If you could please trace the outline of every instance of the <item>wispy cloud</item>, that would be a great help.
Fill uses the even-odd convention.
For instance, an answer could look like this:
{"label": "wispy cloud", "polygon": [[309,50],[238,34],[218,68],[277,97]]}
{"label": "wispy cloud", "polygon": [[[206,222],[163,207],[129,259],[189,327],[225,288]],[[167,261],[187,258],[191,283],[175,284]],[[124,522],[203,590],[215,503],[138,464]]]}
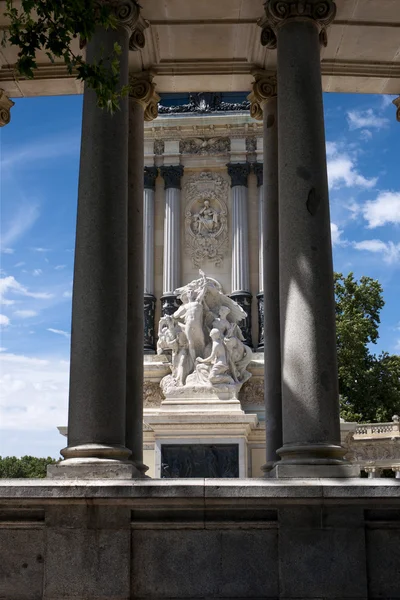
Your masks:
{"label": "wispy cloud", "polygon": [[364,111],[358,111],[356,110],[347,112],[347,118],[350,130],[363,129],[373,128],[376,129],[380,129],[384,128],[388,126],[390,122],[386,117],[381,117],[372,110],[374,109],[369,109]]}
{"label": "wispy cloud", "polygon": [[38,312],[33,310],[25,309],[27,310],[17,310],[13,312],[13,315],[19,318],[23,318],[23,319],[27,318],[31,318],[37,316],[38,314]]}
{"label": "wispy cloud", "polygon": [[10,246],[11,246],[21,238],[35,223],[39,216],[39,208],[37,204],[27,204],[25,203],[20,206],[9,220],[2,228],[2,238],[0,244],[0,248],[2,252],[9,253]]}
{"label": "wispy cloud", "polygon": [[46,253],[51,251],[51,250],[47,248],[39,247],[34,247],[30,249],[34,252],[42,253]]}
{"label": "wispy cloud", "polygon": [[12,276],[8,276],[0,279],[0,303],[6,305],[10,305],[14,304],[14,300],[5,297],[6,294],[11,293],[28,297],[39,299],[48,299],[53,298],[54,295],[52,293],[44,292],[33,292],[29,291],[26,287],[21,284]]}
{"label": "wispy cloud", "polygon": [[62,330],[52,328],[48,328],[47,331],[66,337],[68,340],[70,337],[70,333]]}
{"label": "wispy cloud", "polygon": [[366,189],[375,187],[378,178],[373,178],[369,179],[360,174],[357,169],[355,159],[350,157],[346,152],[342,152],[339,146],[333,142],[326,143],[327,159],[327,163],[329,186],[332,189],[337,189],[341,187],[358,187]]}
{"label": "wispy cloud", "polygon": [[6,315],[0,314],[0,327],[6,327],[9,325],[10,321],[10,320]]}
{"label": "wispy cloud", "polygon": [[0,162],[0,167],[4,173],[9,172],[12,168],[23,166],[24,168],[29,167],[38,162],[44,162],[47,166],[48,162],[67,156],[74,156],[79,150],[80,138],[78,130],[76,133],[64,132],[60,132],[52,138],[44,139],[36,139],[26,144],[22,144],[4,154]]}
{"label": "wispy cloud", "polygon": [[34,269],[32,273],[33,276],[39,276],[43,273],[42,269],[38,268],[40,269]]}
{"label": "wispy cloud", "polygon": [[61,270],[65,268],[67,266],[64,264],[60,264],[62,265],[58,265],[53,268],[56,270]]}
{"label": "wispy cloud", "polygon": [[6,254],[14,254],[15,250],[12,248],[4,248],[3,253]]}
{"label": "wispy cloud", "polygon": [[391,241],[387,242],[377,239],[373,239],[371,240],[364,240],[360,242],[354,242],[353,245],[356,250],[365,251],[377,254],[381,254],[385,262],[389,264],[393,264],[399,262],[400,258],[400,243],[396,244]]}
{"label": "wispy cloud", "polygon": [[331,221],[330,227],[331,225],[331,233],[332,245],[334,246],[346,244],[347,246],[347,241],[343,240],[342,238],[343,230],[339,229],[338,225],[332,222]]}
{"label": "wispy cloud", "polygon": [[400,192],[384,191],[379,193],[376,199],[374,200],[367,201],[361,209],[363,216],[367,222],[367,228],[373,228],[389,224],[400,224]]}

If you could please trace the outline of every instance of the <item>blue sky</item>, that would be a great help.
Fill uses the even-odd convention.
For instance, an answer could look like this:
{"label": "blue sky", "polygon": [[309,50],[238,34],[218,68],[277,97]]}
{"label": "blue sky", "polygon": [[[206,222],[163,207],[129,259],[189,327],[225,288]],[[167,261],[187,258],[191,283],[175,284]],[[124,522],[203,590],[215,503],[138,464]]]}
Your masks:
{"label": "blue sky", "polygon": [[[55,427],[67,422],[68,370],[73,260],[79,157],[82,96],[16,99],[10,124],[0,130],[1,255],[0,296],[2,303],[0,310],[0,455],[19,455],[56,456],[64,441]],[[400,250],[400,184],[398,154],[400,124],[396,122],[392,98],[385,96],[325,94],[326,132],[335,269],[344,273],[354,271],[357,278],[364,274],[379,279],[384,289],[385,306],[381,316],[380,339],[375,351],[400,352],[399,280]]]}

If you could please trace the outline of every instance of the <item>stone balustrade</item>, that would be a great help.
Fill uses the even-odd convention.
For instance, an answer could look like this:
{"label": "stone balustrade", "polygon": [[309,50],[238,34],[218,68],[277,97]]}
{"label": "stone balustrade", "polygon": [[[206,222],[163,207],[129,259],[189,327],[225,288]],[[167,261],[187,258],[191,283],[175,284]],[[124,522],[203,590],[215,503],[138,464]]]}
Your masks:
{"label": "stone balustrade", "polygon": [[354,434],[354,440],[382,439],[385,438],[400,438],[400,426],[399,417],[394,416],[392,422],[384,423],[373,423],[361,424],[356,427]]}

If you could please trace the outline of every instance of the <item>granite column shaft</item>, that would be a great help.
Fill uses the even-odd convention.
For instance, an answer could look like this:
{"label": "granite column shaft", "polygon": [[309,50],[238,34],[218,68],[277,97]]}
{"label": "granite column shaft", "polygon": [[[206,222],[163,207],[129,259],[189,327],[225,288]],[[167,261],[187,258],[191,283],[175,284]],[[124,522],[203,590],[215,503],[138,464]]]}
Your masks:
{"label": "granite column shaft", "polygon": [[231,297],[240,304],[247,314],[246,320],[241,322],[240,325],[247,345],[253,348],[251,330],[251,304],[252,296],[250,292],[249,259],[248,226],[248,176],[250,172],[250,163],[228,163],[228,172],[231,178],[232,198],[232,260],[231,283],[232,288]]}
{"label": "granite column shaft", "polygon": [[180,232],[181,228],[180,199],[181,201],[181,178],[183,174],[183,167],[180,165],[160,166],[160,172],[164,180],[165,186],[164,241],[163,280],[162,314],[172,314],[178,306],[178,302],[174,292],[180,286],[181,260],[180,244],[181,240]]}
{"label": "granite column shaft", "polygon": [[283,463],[308,465],[340,464],[344,453],[340,445],[340,436],[332,256],[320,61],[320,45],[318,24],[310,18],[297,19],[291,18],[283,22],[277,30],[278,65],[279,171],[279,193],[280,197],[279,222],[280,286],[282,364],[283,445],[279,452]]}
{"label": "granite column shaft", "polygon": [[[128,98],[120,99],[120,109],[113,115],[98,107],[95,93],[86,86],[84,95],[75,256],[72,319],[69,413],[68,420],[68,447],[62,451],[63,456],[76,462],[97,459],[128,459],[131,450],[125,447],[125,413],[127,314],[127,194],[128,148]],[[128,83],[128,54],[129,32],[124,26],[106,31],[98,29],[87,46],[87,61],[92,62],[104,54],[111,54],[115,43],[120,44],[120,86]]]}

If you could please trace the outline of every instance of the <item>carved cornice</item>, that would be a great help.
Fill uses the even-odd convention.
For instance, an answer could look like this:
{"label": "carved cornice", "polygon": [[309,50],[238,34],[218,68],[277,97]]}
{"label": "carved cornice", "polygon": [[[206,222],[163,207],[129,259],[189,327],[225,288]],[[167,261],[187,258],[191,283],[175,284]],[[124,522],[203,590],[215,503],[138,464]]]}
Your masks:
{"label": "carved cornice", "polygon": [[183,175],[184,169],[183,165],[173,165],[169,166],[160,166],[160,173],[164,181],[164,188],[165,190],[170,188],[181,189],[181,179]]}
{"label": "carved cornice", "polygon": [[253,171],[257,178],[257,186],[259,187],[263,185],[263,163],[254,162],[252,166],[253,167]]}
{"label": "carved cornice", "polygon": [[7,96],[3,89],[0,89],[0,128],[6,125],[10,122],[11,114],[10,109],[15,103],[11,100]]}
{"label": "carved cornice", "polygon": [[262,105],[270,99],[277,96],[277,79],[275,74],[271,74],[262,70],[253,71],[254,81],[252,84],[252,91],[247,97],[251,104],[250,107],[250,115],[257,120],[262,120],[263,116],[263,110]]}
{"label": "carved cornice", "polygon": [[231,178],[231,187],[238,186],[246,186],[247,188],[248,182],[248,176],[250,172],[251,168],[250,164],[246,162],[246,163],[227,163],[228,173]]}
{"label": "carved cornice", "polygon": [[134,73],[129,75],[129,84],[130,88],[129,93],[129,97],[140,104],[143,108],[144,112],[144,121],[151,121],[158,117],[158,104],[160,97],[155,90],[156,86],[153,82],[153,75],[148,72],[141,72],[139,73]]}
{"label": "carved cornice", "polygon": [[297,19],[307,19],[313,21],[318,27],[320,34],[320,40],[323,45],[327,44],[326,27],[330,25],[336,16],[336,7],[335,0],[266,0],[264,4],[265,17],[260,24],[263,27],[261,35],[261,44],[270,49],[276,48],[276,33],[279,28],[290,20]]}
{"label": "carved cornice", "polygon": [[396,111],[396,118],[400,123],[400,96],[393,100],[393,104],[395,105],[397,110]]}
{"label": "carved cornice", "polygon": [[144,188],[155,190],[155,184],[158,173],[158,171],[157,167],[150,167],[146,166],[145,168],[144,166]]}

